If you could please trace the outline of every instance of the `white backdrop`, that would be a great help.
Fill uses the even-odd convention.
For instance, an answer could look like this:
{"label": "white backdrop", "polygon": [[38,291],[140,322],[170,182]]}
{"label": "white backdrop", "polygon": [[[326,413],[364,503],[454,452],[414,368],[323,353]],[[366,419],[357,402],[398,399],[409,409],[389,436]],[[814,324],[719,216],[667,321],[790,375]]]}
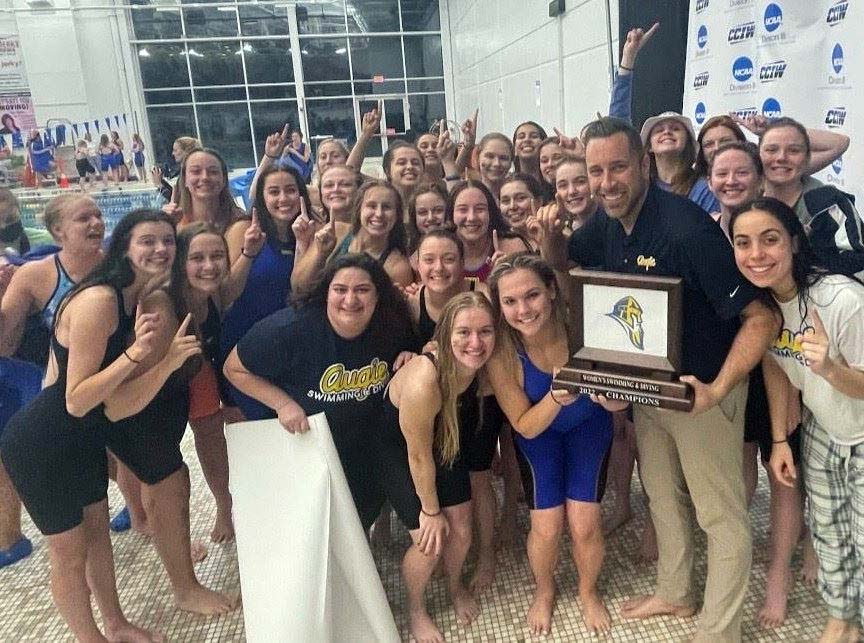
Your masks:
{"label": "white backdrop", "polygon": [[760,113],[770,117],[791,116],[811,128],[828,128],[851,136],[851,146],[842,158],[815,176],[857,196],[864,197],[864,172],[856,120],[864,107],[864,97],[854,91],[854,87],[864,87],[857,64],[864,59],[859,52],[864,44],[864,13],[860,4],[844,0],[691,0],[689,21],[687,62],[684,93],[684,114],[692,118],[697,129],[710,116],[731,112],[742,114]]}

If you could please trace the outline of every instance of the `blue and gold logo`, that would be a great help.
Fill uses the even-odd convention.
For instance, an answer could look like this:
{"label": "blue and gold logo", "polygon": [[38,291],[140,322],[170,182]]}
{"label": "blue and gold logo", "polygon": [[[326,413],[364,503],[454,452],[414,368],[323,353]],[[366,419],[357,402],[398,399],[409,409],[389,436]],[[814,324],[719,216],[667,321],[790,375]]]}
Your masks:
{"label": "blue and gold logo", "polygon": [[644,350],[644,332],[642,326],[642,317],[643,311],[640,305],[633,296],[626,296],[617,301],[614,305],[612,312],[605,314],[620,324],[628,334],[628,337],[633,346],[640,350]]}

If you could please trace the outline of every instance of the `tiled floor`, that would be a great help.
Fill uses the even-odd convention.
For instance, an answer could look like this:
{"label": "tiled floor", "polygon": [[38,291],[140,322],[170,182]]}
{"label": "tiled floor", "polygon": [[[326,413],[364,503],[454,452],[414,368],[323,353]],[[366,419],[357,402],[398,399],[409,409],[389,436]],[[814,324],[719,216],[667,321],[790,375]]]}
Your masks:
{"label": "tiled floor", "polygon": [[[169,641],[240,641],[244,639],[242,615],[239,611],[223,618],[205,618],[179,611],[173,606],[163,569],[152,546],[144,537],[128,532],[113,537],[120,598],[129,617],[137,623],[163,631]],[[644,622],[627,622],[617,617],[621,602],[631,595],[652,591],[655,572],[653,565],[640,562],[636,554],[645,503],[634,478],[634,506],[638,515],[607,542],[607,557],[600,584],[614,619],[611,641],[685,641],[695,630],[696,619],[657,618]],[[450,641],[522,641],[529,638],[523,624],[533,588],[523,543],[500,554],[498,578],[493,587],[482,597],[482,614],[471,627],[458,627],[448,606],[441,581],[434,581],[429,596],[430,611]],[[25,533],[33,539],[36,550],[28,560],[0,572],[0,642],[72,640],[53,606],[48,589],[47,551],[33,525],[27,521]],[[768,491],[763,474],[751,514],[754,532],[755,550],[750,590],[745,610],[744,640],[752,641],[808,641],[817,637],[825,614],[816,591],[797,583],[790,600],[790,616],[785,625],[772,633],[760,629],[754,621],[763,593],[767,553]],[[553,635],[546,640],[573,641],[591,638],[583,628],[576,596],[575,570],[564,549],[558,576],[560,596],[553,626]],[[390,546],[376,548],[375,554],[396,619],[405,634],[402,615],[403,589],[398,572],[398,562],[408,537],[394,522],[394,542]],[[196,567],[204,584],[223,591],[239,591],[239,583],[234,546],[211,545],[209,557]],[[190,432],[186,435],[184,450],[193,480],[192,538],[206,539],[210,529],[212,502],[195,457]],[[122,504],[113,485],[110,500],[115,511]],[[527,530],[527,511],[520,513],[520,526]],[[704,556],[696,574],[704,578]],[[700,552],[704,552],[704,537],[700,542]]]}

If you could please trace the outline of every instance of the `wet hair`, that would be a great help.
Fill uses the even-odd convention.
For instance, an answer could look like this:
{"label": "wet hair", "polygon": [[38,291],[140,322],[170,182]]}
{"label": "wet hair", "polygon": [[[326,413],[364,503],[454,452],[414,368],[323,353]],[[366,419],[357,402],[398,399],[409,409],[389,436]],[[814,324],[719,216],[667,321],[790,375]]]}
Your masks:
{"label": "wet hair", "polygon": [[489,214],[489,218],[488,233],[491,239],[492,230],[496,230],[500,233],[506,230],[508,226],[504,220],[497,202],[489,189],[481,182],[472,179],[458,183],[452,190],[449,197],[445,214],[445,221],[454,226],[454,213],[456,200],[461,193],[468,189],[477,189],[482,192],[486,201]]}
{"label": "wet hair", "polygon": [[557,173],[563,166],[570,165],[576,165],[587,166],[586,160],[584,156],[570,155],[560,161],[558,165],[554,168],[555,170],[555,178],[557,182]]}
{"label": "wet hair", "polygon": [[194,153],[202,153],[212,156],[218,161],[223,175],[224,183],[218,198],[218,209],[215,213],[211,213],[211,222],[220,229],[224,231],[235,221],[243,216],[243,211],[235,204],[228,185],[228,169],[224,160],[215,149],[197,147],[188,152],[181,163],[180,170],[174,193],[175,198],[184,214],[192,212],[192,199],[191,194],[186,184],[186,170],[189,159]]}
{"label": "wet hair", "polygon": [[628,122],[618,118],[606,116],[591,122],[583,128],[581,135],[583,145],[587,148],[588,144],[591,140],[608,138],[617,134],[622,133],[626,136],[630,153],[640,159],[643,157],[645,150],[641,138],[640,133]]}
{"label": "wet hair", "polygon": [[356,235],[361,228],[361,213],[365,196],[371,189],[378,188],[386,189],[393,195],[395,202],[395,223],[388,236],[388,246],[399,250],[404,254],[407,250],[407,244],[405,228],[403,220],[403,205],[401,196],[396,188],[389,182],[377,179],[364,182],[355,193],[352,208],[352,232]]}
{"label": "wet hair", "polygon": [[349,155],[349,151],[342,142],[335,138],[331,137],[323,140],[319,143],[316,152],[316,165],[318,161],[318,155],[322,149],[327,145],[335,145],[345,154],[346,160]]}
{"label": "wet hair", "polygon": [[[544,128],[537,123],[529,120],[521,123],[515,128],[513,133],[512,142],[514,153],[514,168],[517,173],[522,171],[519,157],[515,153],[517,138],[517,134],[520,128],[527,125],[534,127],[539,132],[541,141],[542,140],[547,138],[547,134]],[[539,146],[536,150],[539,156]]]}
{"label": "wet hair", "polygon": [[[278,245],[278,235],[276,225],[271,214],[266,206],[265,194],[267,177],[279,172],[286,173],[293,177],[300,197],[303,201],[310,218],[314,218],[314,213],[312,209],[307,187],[297,170],[289,166],[271,165],[262,171],[257,181],[253,205],[256,210],[262,231],[266,234],[267,242]],[[288,229],[288,238],[293,241],[294,237],[293,231],[289,224]],[[298,205],[298,210],[295,216],[299,215],[301,210]]]}
{"label": "wet hair", "polygon": [[764,176],[764,169],[758,148],[754,143],[747,141],[735,141],[724,144],[717,149],[708,167],[708,175],[710,176],[715,162],[720,153],[724,153],[731,150],[741,151],[749,157],[759,178]]}
{"label": "wet hair", "polygon": [[725,127],[732,131],[737,140],[741,142],[746,142],[746,137],[738,124],[729,116],[724,114],[709,118],[702,126],[697,136],[697,147],[698,149],[694,168],[698,176],[707,176],[710,172],[710,165],[702,148],[702,141],[707,132],[719,126]]}
{"label": "wet hair", "polygon": [[422,154],[416,145],[403,140],[394,140],[388,144],[388,148],[383,157],[382,162],[383,169],[388,181],[392,181],[392,176],[391,167],[393,160],[394,153],[399,149],[408,148],[413,149],[416,153],[421,162],[421,166],[425,168],[425,162]]}
{"label": "wet hair", "polygon": [[759,138],[759,149],[761,150],[765,136],[770,131],[781,128],[790,127],[797,130],[804,142],[806,156],[809,160],[811,153],[811,144],[809,135],[806,128],[798,121],[789,117],[780,117],[769,122]]}
{"label": "wet hair", "polygon": [[447,191],[438,183],[425,184],[420,185],[411,196],[408,202],[408,221],[407,226],[408,248],[410,253],[417,249],[421,235],[416,223],[416,204],[418,197],[431,193],[437,195],[443,202],[446,210],[448,195]]}
{"label": "wet hair", "polygon": [[451,466],[459,454],[460,448],[460,434],[469,428],[459,425],[458,401],[460,394],[458,390],[458,363],[453,353],[451,341],[456,318],[460,312],[476,308],[484,310],[488,313],[494,327],[495,313],[491,304],[484,294],[474,291],[459,294],[451,298],[442,310],[432,339],[437,343],[437,381],[441,397],[441,410],[436,419],[437,426],[434,435],[434,446],[443,464]]}
{"label": "wet hair", "polygon": [[518,182],[522,182],[535,199],[542,199],[546,198],[543,188],[538,180],[534,176],[518,171],[508,175],[503,181],[501,187],[508,184]]}
{"label": "wet hair", "polygon": [[330,213],[329,209],[323,200],[323,194],[321,194],[321,183],[325,175],[334,170],[337,169],[345,170],[351,174],[354,180],[354,191],[362,185],[362,175],[358,171],[351,167],[343,164],[329,166],[324,172],[318,175],[318,185],[321,204],[322,209],[328,221],[330,217]]}
{"label": "wet hair", "polygon": [[461,239],[451,230],[444,228],[430,230],[422,235],[419,240],[417,246],[417,251],[429,239],[445,239],[451,241],[456,245],[460,259],[460,260],[464,260],[464,245]]}
{"label": "wet hair", "polygon": [[111,142],[109,138],[108,134],[104,133],[100,136],[100,146],[109,146]]}
{"label": "wet hair", "polygon": [[[74,194],[61,194],[53,198],[46,204],[42,217],[44,226],[49,233],[56,239],[54,229],[60,225],[63,215],[66,210],[71,204],[83,199],[89,201],[93,201],[93,199],[87,195],[78,193]],[[0,197],[0,204],[4,200]]]}
{"label": "wet hair", "polygon": [[511,140],[503,134],[499,132],[490,132],[483,136],[477,146],[478,152],[482,152],[483,148],[492,141],[501,141],[505,143],[510,153],[511,161],[515,156],[514,146]]}
{"label": "wet hair", "polygon": [[192,241],[195,237],[205,234],[215,235],[220,238],[224,246],[227,270],[224,276],[227,277],[230,272],[230,262],[228,245],[224,237],[214,225],[204,221],[197,221],[186,226],[177,233],[175,258],[171,271],[171,282],[170,293],[178,319],[182,320],[189,311],[188,303],[186,297],[189,285],[186,273],[186,264]]}
{"label": "wet hair", "polygon": [[[66,305],[77,294],[87,288],[102,285],[108,285],[118,290],[128,287],[134,282],[135,274],[127,255],[130,245],[132,234],[136,226],[146,223],[164,223],[171,227],[172,233],[176,233],[176,228],[172,219],[162,211],[150,209],[138,209],[129,213],[116,224],[111,236],[110,242],[101,262],[64,297],[55,317],[55,328]],[[144,294],[139,299],[145,299]]]}
{"label": "wet hair", "polygon": [[329,288],[336,274],[342,269],[357,268],[367,273],[376,289],[378,300],[368,328],[379,337],[390,337],[399,336],[401,330],[411,333],[411,314],[406,300],[392,282],[391,278],[377,260],[366,253],[350,253],[337,257],[328,263],[307,292],[295,293],[291,301],[295,308],[317,307],[325,309]]}

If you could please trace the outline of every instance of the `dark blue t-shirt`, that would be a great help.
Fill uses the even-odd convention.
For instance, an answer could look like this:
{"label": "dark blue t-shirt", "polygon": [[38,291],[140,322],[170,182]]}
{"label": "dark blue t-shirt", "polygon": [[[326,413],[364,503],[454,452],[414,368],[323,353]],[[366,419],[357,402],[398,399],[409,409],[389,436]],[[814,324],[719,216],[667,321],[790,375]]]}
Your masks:
{"label": "dark blue t-shirt", "polygon": [[683,277],[682,316],[682,374],[691,374],[706,383],[714,380],[719,372],[740,327],[739,314],[758,294],[757,289],[738,272],[731,245],[721,229],[705,211],[688,199],[666,192],[651,185],[631,234],[627,235],[619,221],[600,210],[582,227],[574,231],[569,241],[569,257],[578,264],[615,272],[654,276]]}

